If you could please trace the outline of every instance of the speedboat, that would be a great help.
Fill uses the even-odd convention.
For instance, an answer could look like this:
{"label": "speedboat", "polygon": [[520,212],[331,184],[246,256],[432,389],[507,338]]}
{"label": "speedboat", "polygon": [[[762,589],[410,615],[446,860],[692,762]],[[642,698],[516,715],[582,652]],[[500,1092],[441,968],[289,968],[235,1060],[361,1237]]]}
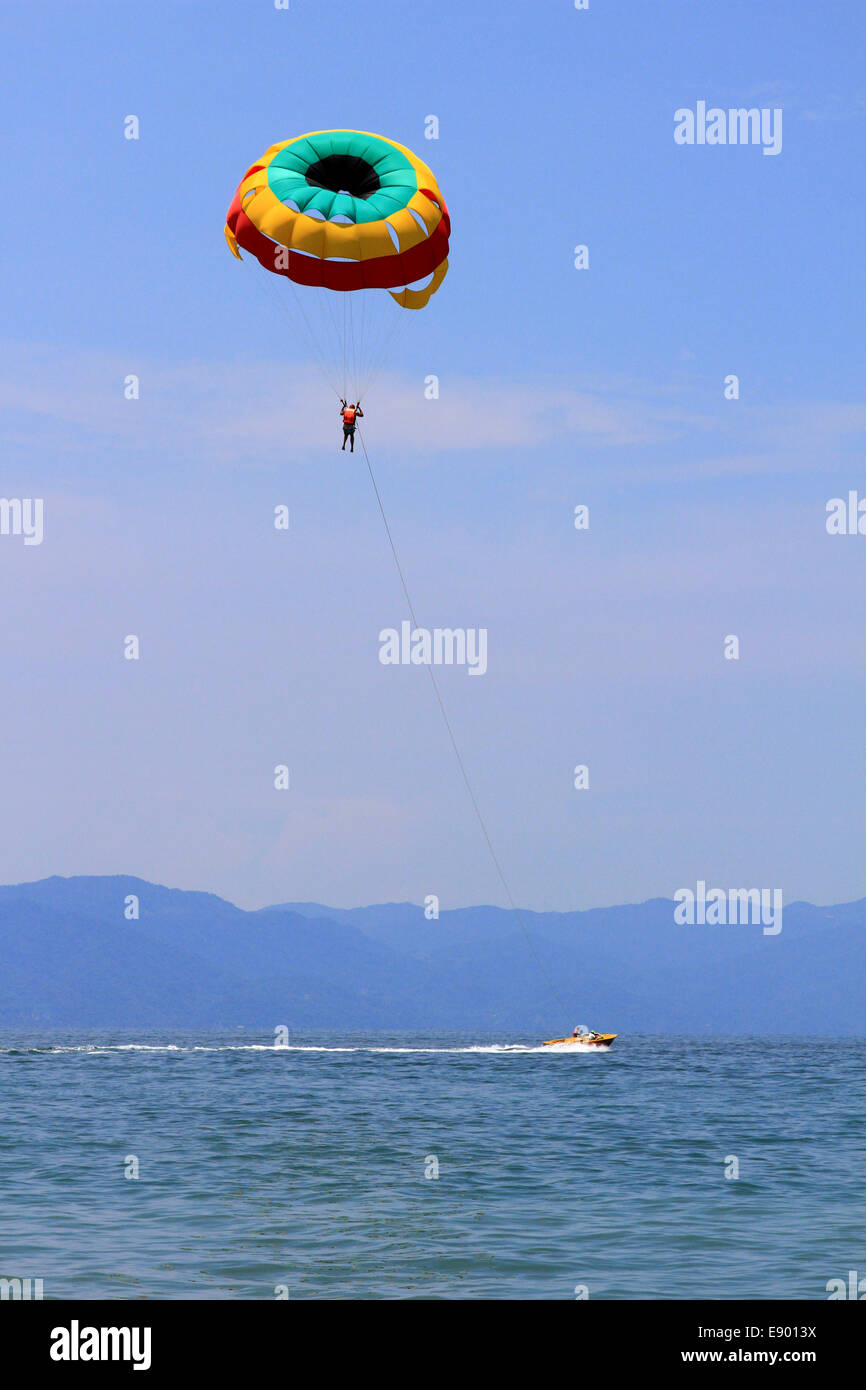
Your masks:
{"label": "speedboat", "polygon": [[589,1032],[563,1038],[545,1041],[542,1045],[552,1047],[599,1048],[608,1048],[618,1035],[605,1033]]}

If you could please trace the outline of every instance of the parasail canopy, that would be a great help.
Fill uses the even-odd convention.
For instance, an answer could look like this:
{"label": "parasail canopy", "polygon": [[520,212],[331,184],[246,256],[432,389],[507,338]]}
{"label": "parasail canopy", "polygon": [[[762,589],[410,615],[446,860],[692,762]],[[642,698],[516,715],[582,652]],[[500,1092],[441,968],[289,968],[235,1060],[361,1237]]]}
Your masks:
{"label": "parasail canopy", "polygon": [[377,134],[350,130],[316,131],[272,145],[245,173],[227,213],[225,233],[231,251],[240,259],[241,248],[253,254],[263,267],[300,285],[347,293],[367,289],[386,289],[403,308],[422,309],[440,286],[448,269],[450,217],[432,170],[408,148]]}

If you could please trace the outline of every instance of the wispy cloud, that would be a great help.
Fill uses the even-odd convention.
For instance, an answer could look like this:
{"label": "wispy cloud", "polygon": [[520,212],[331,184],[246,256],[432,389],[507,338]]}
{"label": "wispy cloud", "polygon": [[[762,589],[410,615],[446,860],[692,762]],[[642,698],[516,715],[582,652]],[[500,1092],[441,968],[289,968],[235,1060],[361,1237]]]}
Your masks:
{"label": "wispy cloud", "polygon": [[[288,366],[271,361],[244,364],[144,362],[98,353],[7,343],[0,346],[0,403],[8,415],[2,434],[7,445],[25,445],[38,423],[41,444],[77,450],[111,442],[151,453],[158,445],[178,455],[204,451],[216,462],[237,457],[239,449],[264,455],[284,453],[288,439],[295,445],[319,446],[338,431],[337,403],[313,367]],[[568,438],[605,445],[641,445],[673,437],[686,429],[710,428],[712,422],[665,399],[647,399],[645,391],[622,382],[570,386],[564,383],[507,382],[454,376],[442,381],[439,399],[425,400],[423,383],[400,372],[381,377],[370,411],[378,437],[392,444],[409,444],[420,453],[536,445]],[[124,379],[133,372],[140,380],[139,400],[124,399]]]}
{"label": "wispy cloud", "polygon": [[866,91],[850,93],[835,92],[825,94],[818,103],[804,108],[802,114],[804,119],[813,122],[843,122],[860,119],[866,116]]}
{"label": "wispy cloud", "polygon": [[[794,473],[832,461],[835,452],[866,434],[866,406],[838,401],[775,402],[760,406],[739,402],[712,409],[690,405],[696,396],[708,399],[699,381],[665,380],[661,383],[589,375],[577,383],[516,381],[460,376],[442,378],[438,400],[426,400],[421,380],[397,371],[381,378],[368,408],[366,428],[379,445],[398,447],[420,460],[450,452],[535,448],[570,443],[613,451],[605,466],[611,477],[638,479],[650,471],[655,480]],[[1,437],[8,451],[32,451],[36,440],[42,458],[73,459],[101,454],[145,455],[150,460],[194,460],[208,468],[265,466],[284,461],[288,450],[316,449],[334,442],[339,434],[337,402],[314,368],[267,361],[247,364],[133,361],[114,355],[8,343],[0,344],[0,406],[5,411]],[[647,462],[645,447],[678,444],[663,463]],[[140,398],[124,399],[124,380],[133,372],[140,380]]]}

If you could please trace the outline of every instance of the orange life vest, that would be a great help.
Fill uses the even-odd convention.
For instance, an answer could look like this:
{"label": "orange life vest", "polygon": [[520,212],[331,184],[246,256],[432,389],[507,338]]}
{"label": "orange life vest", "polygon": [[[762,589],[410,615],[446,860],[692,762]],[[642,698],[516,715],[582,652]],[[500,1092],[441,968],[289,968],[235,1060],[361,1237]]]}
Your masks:
{"label": "orange life vest", "polygon": [[343,414],[344,423],[348,425],[354,424],[356,412],[354,408],[348,407],[344,409]]}

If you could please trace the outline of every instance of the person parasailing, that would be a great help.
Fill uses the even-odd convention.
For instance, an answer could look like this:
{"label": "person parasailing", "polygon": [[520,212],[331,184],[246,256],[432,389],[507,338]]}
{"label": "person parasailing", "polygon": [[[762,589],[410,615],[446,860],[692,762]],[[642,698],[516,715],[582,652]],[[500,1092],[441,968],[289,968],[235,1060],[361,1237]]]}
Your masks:
{"label": "person parasailing", "polygon": [[343,424],[343,442],[341,451],[345,450],[347,438],[351,443],[350,452],[354,452],[354,438],[357,419],[365,417],[360,405],[360,397],[357,403],[347,404],[346,400],[341,397],[341,406],[340,413]]}

